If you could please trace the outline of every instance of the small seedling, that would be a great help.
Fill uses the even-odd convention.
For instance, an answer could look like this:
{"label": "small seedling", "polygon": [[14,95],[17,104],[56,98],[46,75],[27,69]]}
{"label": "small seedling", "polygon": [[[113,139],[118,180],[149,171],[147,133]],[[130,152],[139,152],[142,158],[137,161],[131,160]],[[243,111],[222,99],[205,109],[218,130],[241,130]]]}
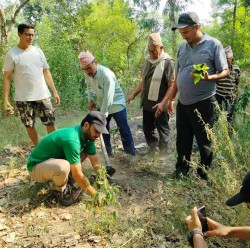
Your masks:
{"label": "small seedling", "polygon": [[96,173],[96,178],[94,184],[94,188],[95,188],[97,192],[95,196],[93,196],[92,201],[92,203],[93,205],[104,206],[105,204],[110,205],[119,205],[118,196],[119,190],[117,187],[110,185],[108,180],[107,178],[106,171],[104,168],[100,168],[98,171],[97,175]]}
{"label": "small seedling", "polygon": [[192,65],[192,67],[193,71],[192,71],[194,78],[194,84],[196,85],[201,79],[207,71],[209,68],[206,64],[202,63],[204,64],[200,64]]}

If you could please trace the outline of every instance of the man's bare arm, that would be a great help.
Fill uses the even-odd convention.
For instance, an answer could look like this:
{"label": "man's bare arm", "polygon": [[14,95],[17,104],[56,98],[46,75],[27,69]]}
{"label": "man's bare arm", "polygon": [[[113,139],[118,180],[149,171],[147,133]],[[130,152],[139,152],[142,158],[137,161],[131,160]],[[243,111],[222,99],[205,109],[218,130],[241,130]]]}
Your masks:
{"label": "man's bare arm", "polygon": [[133,101],[138,94],[142,91],[142,82],[140,82],[140,83],[137,87],[132,95],[132,96],[127,99],[127,103],[131,103],[131,101]]}
{"label": "man's bare arm", "polygon": [[13,71],[5,71],[4,74],[2,88],[3,94],[4,108],[7,115],[10,115],[14,113],[14,109],[9,100],[10,89],[12,76],[13,75]]}
{"label": "man's bare arm", "polygon": [[244,240],[250,240],[250,228],[249,226],[237,227],[226,226],[219,223],[209,218],[207,218],[208,226],[209,227],[209,231],[205,232],[204,236],[216,236],[228,238],[236,238]]}
{"label": "man's bare arm", "polygon": [[93,196],[96,194],[96,190],[91,186],[88,180],[84,175],[82,172],[81,163],[73,165],[71,165],[70,168],[72,176],[76,182],[88,195]]}
{"label": "man's bare arm", "polygon": [[204,75],[204,77],[202,77],[202,80],[216,81],[218,80],[226,77],[229,76],[230,73],[228,69],[226,69],[219,73],[209,75],[207,72]]}

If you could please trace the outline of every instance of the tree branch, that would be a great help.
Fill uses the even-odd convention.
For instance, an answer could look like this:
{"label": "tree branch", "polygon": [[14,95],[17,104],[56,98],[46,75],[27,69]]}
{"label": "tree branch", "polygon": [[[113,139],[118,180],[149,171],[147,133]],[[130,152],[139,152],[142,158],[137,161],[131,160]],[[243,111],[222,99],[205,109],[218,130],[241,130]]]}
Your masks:
{"label": "tree branch", "polygon": [[[11,22],[8,29],[8,32],[7,32],[9,36],[9,34],[12,30],[15,23],[16,25],[16,19],[19,13],[24,6],[29,2],[31,1],[29,0],[25,0],[21,2],[19,6],[18,6],[16,10],[15,11],[15,7],[13,8],[13,15],[11,17]],[[18,1],[15,1],[17,2],[13,5],[15,6],[16,6],[16,5]]]}
{"label": "tree branch", "polygon": [[6,18],[3,7],[1,5],[0,8],[0,20],[1,36],[1,44],[3,47],[6,43],[7,38],[6,25]]}

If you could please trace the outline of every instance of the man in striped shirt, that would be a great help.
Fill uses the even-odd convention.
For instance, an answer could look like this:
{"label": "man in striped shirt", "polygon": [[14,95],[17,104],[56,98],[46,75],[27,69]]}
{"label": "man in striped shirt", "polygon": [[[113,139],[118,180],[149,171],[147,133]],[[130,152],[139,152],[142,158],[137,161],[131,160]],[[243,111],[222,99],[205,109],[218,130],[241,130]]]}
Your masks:
{"label": "man in striped shirt", "polygon": [[228,46],[224,48],[224,50],[227,58],[228,66],[230,71],[230,75],[228,77],[218,80],[216,84],[217,88],[216,91],[216,99],[221,109],[227,111],[227,119],[230,125],[231,125],[233,120],[238,92],[238,86],[240,78],[240,68],[236,65],[232,64],[234,59],[232,50],[230,46]]}

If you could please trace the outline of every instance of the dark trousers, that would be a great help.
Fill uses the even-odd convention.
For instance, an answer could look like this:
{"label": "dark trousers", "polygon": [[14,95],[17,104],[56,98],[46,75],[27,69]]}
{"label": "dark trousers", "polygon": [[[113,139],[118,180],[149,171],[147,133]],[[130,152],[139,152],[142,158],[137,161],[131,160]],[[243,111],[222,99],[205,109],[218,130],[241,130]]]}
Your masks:
{"label": "dark trousers", "polygon": [[236,102],[236,96],[230,96],[224,97],[217,94],[216,95],[216,99],[219,105],[221,110],[226,111],[227,111],[227,119],[228,123],[232,124],[235,112]]}
{"label": "dark trousers", "polygon": [[[107,130],[110,130],[110,122],[112,117],[113,117],[119,129],[120,134],[123,146],[125,152],[132,155],[135,155],[135,150],[133,138],[129,127],[128,124],[127,119],[126,108],[122,109],[124,110],[108,115],[107,120],[107,124],[106,126]],[[103,136],[107,152],[110,157],[112,154],[112,148],[110,138],[110,134],[103,134]]]}
{"label": "dark trousers", "polygon": [[[159,146],[160,150],[165,150],[167,149],[169,133],[170,132],[169,123],[169,115],[165,112],[161,113],[159,117],[155,118],[155,112],[147,111],[148,110],[143,110],[143,129],[144,133],[147,143],[150,148],[155,148]],[[156,132],[156,128],[157,129],[159,136],[159,140]]]}
{"label": "dark trousers", "polygon": [[[189,163],[191,156],[193,140],[194,136],[195,136],[200,153],[200,162],[207,170],[210,166],[212,161],[212,144],[205,129],[204,123],[209,124],[210,127],[213,127],[214,115],[214,106],[215,100],[214,96],[209,98],[191,105],[184,105],[179,101],[177,105],[176,112],[176,118],[177,138],[176,142],[177,152],[178,156],[176,166],[176,170],[182,172],[183,174],[187,174],[189,167]],[[200,167],[197,171],[199,175],[203,176],[203,172]]]}

